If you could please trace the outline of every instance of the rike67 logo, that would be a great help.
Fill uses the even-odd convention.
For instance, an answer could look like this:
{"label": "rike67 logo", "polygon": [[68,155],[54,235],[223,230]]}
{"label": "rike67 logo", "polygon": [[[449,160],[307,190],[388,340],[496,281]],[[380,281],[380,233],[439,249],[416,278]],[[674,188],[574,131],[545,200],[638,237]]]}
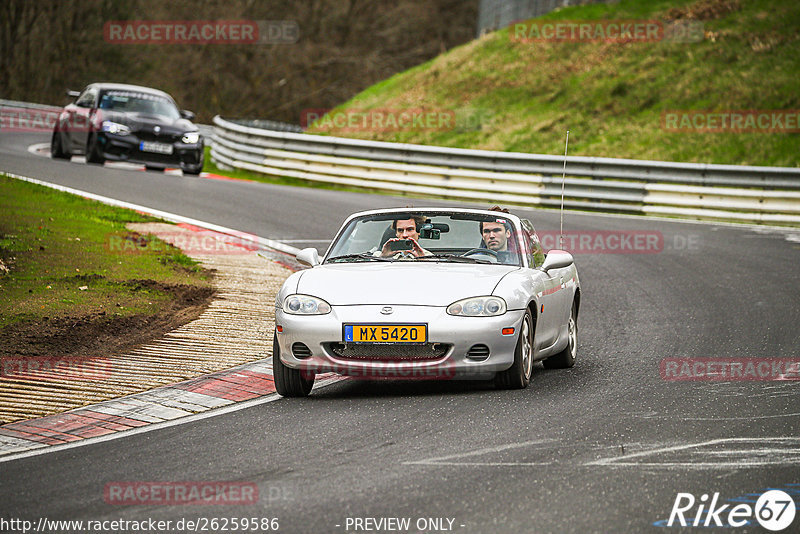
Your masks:
{"label": "rike67 logo", "polygon": [[709,498],[709,494],[704,494],[698,499],[690,493],[679,493],[674,501],[670,515],[666,523],[658,522],[658,526],[703,527],[740,527],[757,524],[770,531],[782,531],[792,525],[796,514],[796,506],[792,497],[782,490],[770,489],[759,496],[753,505],[748,503],[730,504],[721,504],[718,491]]}

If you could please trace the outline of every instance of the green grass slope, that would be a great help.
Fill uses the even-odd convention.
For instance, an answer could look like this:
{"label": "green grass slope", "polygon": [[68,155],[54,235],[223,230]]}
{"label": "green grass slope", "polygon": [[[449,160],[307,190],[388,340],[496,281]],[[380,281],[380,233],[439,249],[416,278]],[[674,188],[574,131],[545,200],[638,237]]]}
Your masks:
{"label": "green grass slope", "polygon": [[335,110],[381,110],[392,115],[406,109],[455,114],[455,128],[412,128],[387,131],[371,128],[336,128],[320,120],[309,132],[367,139],[533,153],[563,154],[565,131],[570,130],[570,155],[614,157],[710,163],[790,166],[800,166],[800,134],[783,132],[723,133],[669,131],[663,126],[662,113],[674,111],[800,110],[800,12],[796,0],[622,0],[617,3],[590,5],[559,10],[537,20],[695,20],[703,23],[704,36],[699,42],[519,42],[511,39],[509,28],[490,34],[371,87]]}

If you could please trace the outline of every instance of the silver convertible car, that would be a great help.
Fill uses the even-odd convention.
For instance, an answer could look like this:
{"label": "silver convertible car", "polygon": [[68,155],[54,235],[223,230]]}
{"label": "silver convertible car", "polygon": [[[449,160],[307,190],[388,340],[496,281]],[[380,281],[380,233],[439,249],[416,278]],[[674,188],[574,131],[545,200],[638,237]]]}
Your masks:
{"label": "silver convertible car", "polygon": [[543,251],[531,222],[503,211],[467,209],[401,208],[359,212],[347,218],[322,259],[314,248],[301,250],[296,259],[312,267],[295,273],[286,280],[276,298],[276,323],[273,354],[274,375],[277,392],[284,396],[308,396],[317,373],[333,373],[369,379],[446,379],[461,378],[492,379],[500,388],[525,388],[530,381],[534,361],[541,360],[546,368],[565,368],[574,366],[581,290],[572,255],[560,250]]}

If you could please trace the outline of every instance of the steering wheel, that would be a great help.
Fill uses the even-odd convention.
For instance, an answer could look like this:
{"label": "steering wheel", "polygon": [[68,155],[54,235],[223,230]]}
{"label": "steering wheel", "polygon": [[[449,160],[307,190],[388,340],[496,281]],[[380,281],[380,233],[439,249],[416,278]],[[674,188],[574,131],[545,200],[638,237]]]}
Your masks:
{"label": "steering wheel", "polygon": [[487,248],[476,248],[469,250],[461,255],[462,257],[466,257],[477,254],[484,254],[492,256],[499,261],[499,257],[498,252]]}

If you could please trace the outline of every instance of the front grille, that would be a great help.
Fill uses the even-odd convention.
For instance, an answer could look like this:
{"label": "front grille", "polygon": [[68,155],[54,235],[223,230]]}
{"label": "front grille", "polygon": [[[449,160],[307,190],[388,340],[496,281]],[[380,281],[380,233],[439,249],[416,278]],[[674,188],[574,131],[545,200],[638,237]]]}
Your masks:
{"label": "front grille", "polygon": [[292,345],[292,353],[294,357],[299,359],[303,359],[311,357],[311,351],[308,346],[300,342],[297,342]]}
{"label": "front grille", "polygon": [[168,144],[172,144],[181,140],[182,135],[175,135],[171,134],[163,133],[157,135],[151,131],[137,131],[136,134],[140,141],[158,142]]}
{"label": "front grille", "polygon": [[474,360],[484,360],[488,358],[490,354],[490,348],[484,344],[476,344],[469,349],[467,353],[467,357]]}
{"label": "front grille", "polygon": [[385,344],[353,344],[331,343],[326,345],[329,352],[340,358],[345,359],[385,361],[406,361],[435,360],[444,357],[452,345],[440,343],[413,345]]}

